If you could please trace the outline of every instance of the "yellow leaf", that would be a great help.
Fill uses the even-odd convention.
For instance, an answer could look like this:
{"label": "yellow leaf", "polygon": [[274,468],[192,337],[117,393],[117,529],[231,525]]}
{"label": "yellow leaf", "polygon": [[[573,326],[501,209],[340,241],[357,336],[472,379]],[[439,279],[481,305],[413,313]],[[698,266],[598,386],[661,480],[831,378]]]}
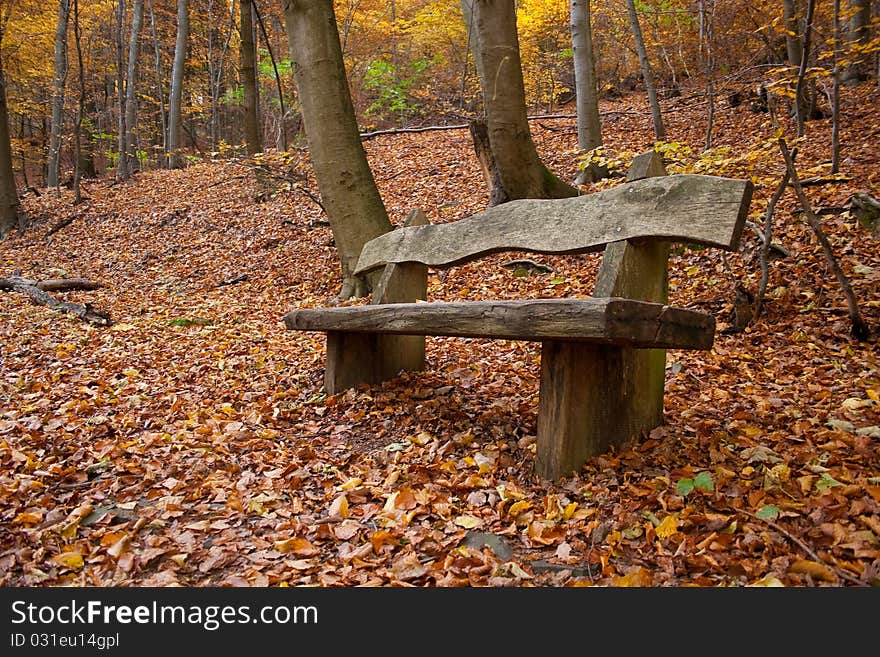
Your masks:
{"label": "yellow leaf", "polygon": [[396,539],[392,533],[386,530],[377,530],[370,536],[369,540],[372,545],[373,550],[377,555],[384,544],[392,544],[396,543]]}
{"label": "yellow leaf", "polygon": [[564,519],[568,520],[573,516],[577,509],[578,505],[576,502],[571,502],[565,507],[563,515]]}
{"label": "yellow leaf", "polygon": [[848,410],[855,410],[863,407],[873,405],[871,400],[860,399],[851,397],[844,400],[841,405],[844,408]]}
{"label": "yellow leaf", "polygon": [[126,535],[126,532],[121,531],[119,532],[111,532],[106,534],[101,538],[100,543],[102,547],[108,547],[113,545]]}
{"label": "yellow leaf", "polygon": [[307,557],[317,555],[319,551],[311,542],[304,538],[300,537],[295,537],[286,540],[276,541],[274,544],[275,549],[283,554],[292,553],[298,556]]}
{"label": "yellow leaf", "polygon": [[180,567],[183,567],[189,555],[186,553],[179,553],[167,557],[173,562]]}
{"label": "yellow leaf", "polygon": [[42,513],[32,512],[22,512],[15,517],[12,522],[13,525],[32,525],[41,522],[43,517]]}
{"label": "yellow leaf", "polygon": [[383,508],[383,511],[393,511],[396,507],[396,500],[399,494],[399,491],[396,491],[389,496]]}
{"label": "yellow leaf", "polygon": [[825,564],[822,564],[815,561],[801,559],[794,562],[790,568],[790,572],[808,574],[812,577],[830,582],[836,582],[837,578],[832,569]]}
{"label": "yellow leaf", "polygon": [[114,324],[110,329],[111,331],[126,332],[137,328],[136,326],[131,324],[125,323]]}
{"label": "yellow leaf", "polygon": [[508,512],[510,517],[515,518],[523,512],[531,508],[532,504],[525,500],[521,500],[514,503],[510,508]]}
{"label": "yellow leaf", "polygon": [[757,581],[747,586],[754,587],[784,587],[784,584],[780,580],[775,577],[768,575]]}
{"label": "yellow leaf", "polygon": [[649,572],[644,568],[639,567],[623,576],[613,578],[613,585],[620,587],[644,587],[651,586],[652,580]]}
{"label": "yellow leaf", "polygon": [[73,551],[64,552],[52,557],[52,561],[57,564],[73,570],[81,568],[84,564],[83,557],[79,552]]}
{"label": "yellow leaf", "polygon": [[423,446],[433,441],[435,437],[429,433],[425,432],[422,432],[417,435],[408,437],[410,441],[420,446]]}
{"label": "yellow leaf", "polygon": [[677,516],[670,514],[665,517],[655,529],[656,536],[662,540],[669,538],[678,532],[677,523]]}
{"label": "yellow leaf", "polygon": [[348,491],[356,488],[362,484],[363,480],[360,478],[355,477],[351,478],[341,485],[338,488],[343,491]]}
{"label": "yellow leaf", "polygon": [[330,516],[341,517],[348,517],[349,509],[347,499],[345,495],[339,495],[331,504],[328,513]]}
{"label": "yellow leaf", "polygon": [[461,515],[454,520],[455,524],[462,527],[466,529],[473,529],[481,525],[482,525],[482,520],[474,516],[468,515]]}
{"label": "yellow leaf", "polygon": [[875,389],[867,389],[866,393],[868,397],[872,400],[876,402],[880,402],[880,392]]}
{"label": "yellow leaf", "polygon": [[127,550],[131,539],[127,534],[123,536],[106,551],[109,555],[115,558],[118,558]]}

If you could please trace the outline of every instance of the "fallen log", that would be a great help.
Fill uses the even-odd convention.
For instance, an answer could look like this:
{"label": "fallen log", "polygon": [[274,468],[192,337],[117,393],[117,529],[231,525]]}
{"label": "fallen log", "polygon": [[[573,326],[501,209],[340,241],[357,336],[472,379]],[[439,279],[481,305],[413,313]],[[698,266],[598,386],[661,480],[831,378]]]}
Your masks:
{"label": "fallen log", "polygon": [[0,290],[18,292],[26,295],[34,304],[46,306],[55,311],[71,314],[88,323],[101,326],[108,326],[113,324],[109,314],[95,308],[89,303],[84,304],[58,301],[48,291],[93,290],[103,287],[102,283],[82,278],[37,280],[24,278],[17,275],[7,277],[0,278]]}

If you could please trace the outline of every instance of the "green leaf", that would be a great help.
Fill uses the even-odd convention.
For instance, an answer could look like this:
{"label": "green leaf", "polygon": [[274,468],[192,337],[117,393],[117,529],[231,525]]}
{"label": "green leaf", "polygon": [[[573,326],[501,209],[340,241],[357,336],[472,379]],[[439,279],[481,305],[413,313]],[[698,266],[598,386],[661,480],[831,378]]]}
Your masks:
{"label": "green leaf", "polygon": [[756,517],[763,519],[774,519],[778,517],[780,513],[780,509],[776,506],[772,504],[766,504],[761,507],[756,513]]}
{"label": "green leaf", "polygon": [[555,285],[562,284],[566,282],[566,279],[561,277],[555,277],[550,279],[550,283]]}
{"label": "green leaf", "polygon": [[840,486],[844,484],[836,480],[832,477],[826,473],[823,473],[819,481],[816,482],[816,488],[820,490],[824,490],[831,487],[836,486]]}
{"label": "green leaf", "polygon": [[694,479],[693,485],[697,488],[706,491],[714,491],[714,484],[710,473],[705,471],[698,474]]}
{"label": "green leaf", "polygon": [[188,318],[184,318],[178,317],[180,318],[175,318],[169,321],[168,324],[170,326],[180,326],[184,327],[191,326],[194,322]]}
{"label": "green leaf", "polygon": [[694,488],[694,480],[689,478],[682,478],[677,482],[676,489],[676,493],[682,496],[687,496]]}

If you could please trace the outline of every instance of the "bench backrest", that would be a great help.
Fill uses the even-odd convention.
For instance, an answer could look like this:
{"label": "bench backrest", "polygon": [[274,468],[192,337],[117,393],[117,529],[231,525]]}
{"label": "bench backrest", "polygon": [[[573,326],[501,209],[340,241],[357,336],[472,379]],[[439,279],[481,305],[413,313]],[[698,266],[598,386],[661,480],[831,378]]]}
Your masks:
{"label": "bench backrest", "polygon": [[738,247],[753,191],[751,181],[696,174],[680,174],[636,180],[611,189],[572,198],[546,200],[526,199],[511,201],[451,223],[403,227],[386,233],[368,242],[362,250],[355,273],[362,274],[389,264],[415,263],[442,268],[464,263],[495,252],[514,251],[549,254],[571,254],[602,251],[609,243],[647,239],[700,244],[733,251]]}

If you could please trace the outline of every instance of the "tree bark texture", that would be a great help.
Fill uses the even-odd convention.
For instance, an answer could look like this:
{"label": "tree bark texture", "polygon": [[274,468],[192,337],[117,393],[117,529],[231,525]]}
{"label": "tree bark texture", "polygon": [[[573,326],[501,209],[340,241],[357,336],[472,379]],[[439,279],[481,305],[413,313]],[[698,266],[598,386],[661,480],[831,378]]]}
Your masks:
{"label": "tree bark texture", "polygon": [[243,105],[244,111],[244,126],[246,147],[248,154],[254,154],[262,151],[262,145],[259,116],[258,97],[258,87],[255,50],[253,12],[252,0],[240,0],[240,32],[241,36],[240,57],[240,72],[244,95]]}
{"label": "tree bark texture", "polygon": [[125,109],[126,144],[127,148],[125,155],[127,160],[126,170],[130,174],[139,169],[139,161],[137,155],[138,146],[137,123],[138,69],[138,57],[140,42],[140,34],[143,21],[143,14],[144,4],[143,0],[134,0],[132,7],[132,22],[130,35],[127,68],[127,79]]}
{"label": "tree bark texture", "polygon": [[629,19],[635,42],[642,71],[649,105],[652,116],[653,125],[655,136],[658,141],[665,141],[665,130],[649,60],[636,10],[634,0],[627,0],[627,7]]}
{"label": "tree bark texture", "polygon": [[168,132],[167,138],[168,168],[177,168],[183,165],[183,160],[179,152],[181,146],[182,124],[181,104],[184,78],[184,72],[189,34],[189,19],[188,0],[178,0],[177,7],[177,33],[172,71],[171,85],[169,103]]}
{"label": "tree bark texture", "polygon": [[65,87],[68,70],[67,41],[67,36],[70,12],[70,0],[59,0],[59,8],[54,47],[54,67],[53,90],[51,105],[51,114],[50,137],[47,170],[47,187],[57,187],[59,183],[61,143],[63,128],[63,119],[65,95]]}
{"label": "tree bark texture", "polygon": [[[847,41],[849,46],[862,46],[870,42],[871,6],[871,0],[849,0],[851,15],[847,28]],[[862,57],[855,57],[850,65],[846,67],[841,82],[848,86],[854,86],[866,79],[867,75],[868,62]]]}
{"label": "tree bark texture", "polygon": [[[18,225],[19,219],[18,208],[19,204],[12,164],[12,156],[7,107],[5,78],[3,73],[2,52],[0,52],[0,240],[14,227]],[[2,31],[0,31],[0,41],[2,41]]]}
{"label": "tree bark texture", "polygon": [[560,198],[576,196],[579,190],[558,179],[540,160],[528,127],[524,84],[517,35],[515,6],[513,0],[473,0],[473,19],[477,35],[475,47],[479,53],[475,58],[480,79],[491,148],[507,195],[511,199],[534,198]]}
{"label": "tree bark texture", "polygon": [[331,0],[286,0],[284,6],[288,42],[310,155],[325,210],[330,222],[341,263],[343,282],[339,297],[364,296],[372,285],[369,279],[354,276],[353,272],[363,245],[368,241],[390,230],[392,226],[379,193],[360,138],[344,65],[336,20]]}
{"label": "tree bark texture", "polygon": [[601,124],[598,103],[598,94],[594,52],[592,40],[591,15],[590,0],[571,0],[570,32],[572,41],[576,92],[578,147],[585,152],[602,145]]}
{"label": "tree bark texture", "polygon": [[127,141],[127,133],[125,121],[125,88],[126,84],[125,55],[125,24],[126,10],[125,0],[119,0],[117,5],[116,64],[117,97],[118,113],[117,121],[118,133],[118,155],[116,167],[116,177],[122,180],[127,180],[128,174],[126,153],[128,152]]}

